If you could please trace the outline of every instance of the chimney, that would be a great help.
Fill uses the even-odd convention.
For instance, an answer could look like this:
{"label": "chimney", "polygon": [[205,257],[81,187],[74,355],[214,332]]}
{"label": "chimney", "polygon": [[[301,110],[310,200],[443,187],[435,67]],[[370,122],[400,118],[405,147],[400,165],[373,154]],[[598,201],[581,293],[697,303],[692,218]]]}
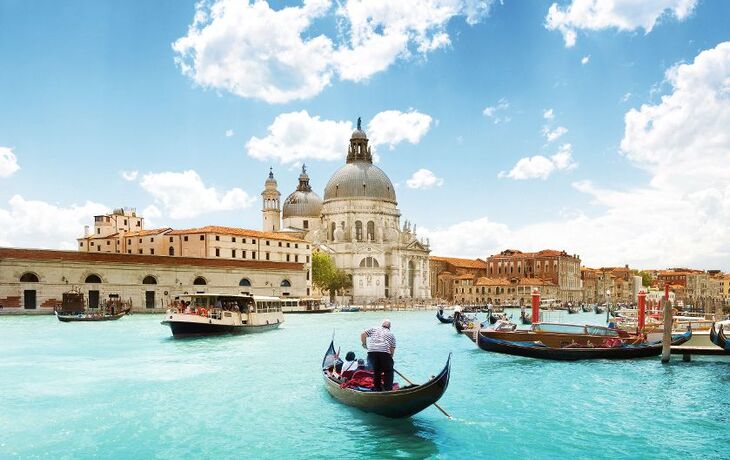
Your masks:
{"label": "chimney", "polygon": [[88,237],[89,235],[89,227],[90,226],[86,225],[84,227],[84,237]]}

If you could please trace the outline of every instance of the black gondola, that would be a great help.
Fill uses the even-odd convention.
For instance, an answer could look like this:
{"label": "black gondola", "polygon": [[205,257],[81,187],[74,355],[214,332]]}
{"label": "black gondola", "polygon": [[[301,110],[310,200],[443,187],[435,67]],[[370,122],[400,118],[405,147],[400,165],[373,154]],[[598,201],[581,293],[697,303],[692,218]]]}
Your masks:
{"label": "black gondola", "polygon": [[568,313],[571,314],[576,314],[580,312],[580,307],[576,305],[575,306],[571,305],[568,305]]}
{"label": "black gondola", "polygon": [[436,314],[437,319],[442,323],[447,324],[452,324],[454,321],[453,315],[446,317],[443,316],[443,309],[439,309]]}
{"label": "black gondola", "polygon": [[724,331],[723,324],[719,324],[717,330],[715,326],[716,324],[714,322],[710,330],[710,339],[712,343],[725,350],[730,352],[730,342],[727,338]]}
{"label": "black gondola", "polygon": [[589,305],[587,304],[583,304],[581,307],[582,311],[585,312],[590,312],[594,309]]}
{"label": "black gondola", "polygon": [[606,309],[606,307],[595,305],[594,308],[595,313],[598,314],[605,313]]}
{"label": "black gondola", "polygon": [[336,354],[333,341],[331,343],[323,359],[322,369],[325,386],[330,395],[342,403],[369,412],[391,418],[402,418],[414,415],[437,402],[447,389],[450,375],[450,354],[444,367],[439,374],[423,384],[408,385],[392,391],[377,392],[352,388],[341,388],[341,381],[332,375],[332,369],[336,362]]}
{"label": "black gondola", "polygon": [[[576,347],[550,348],[539,342],[513,342],[490,338],[478,333],[478,345],[482,350],[519,356],[541,359],[571,361],[591,359],[632,359],[657,356],[662,352],[662,341],[633,345],[623,345],[616,347],[595,347],[591,348],[585,347],[580,348]],[[680,345],[688,341],[693,333],[689,330],[683,334],[673,336],[671,345]]]}
{"label": "black gondola", "polygon": [[112,314],[98,313],[86,313],[64,314],[57,311],[54,312],[59,321],[64,322],[87,322],[108,321],[117,320],[126,315],[129,311],[128,309],[113,315]]}
{"label": "black gondola", "polygon": [[478,319],[474,316],[468,316],[463,314],[459,312],[455,312],[453,319],[453,324],[455,329],[458,333],[462,333],[466,329],[471,329],[475,327],[478,323]]}

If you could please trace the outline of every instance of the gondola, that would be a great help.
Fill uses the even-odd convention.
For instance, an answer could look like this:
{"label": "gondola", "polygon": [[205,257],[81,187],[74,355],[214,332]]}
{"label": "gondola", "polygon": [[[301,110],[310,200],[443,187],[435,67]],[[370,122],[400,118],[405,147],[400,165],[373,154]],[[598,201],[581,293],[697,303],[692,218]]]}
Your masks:
{"label": "gondola", "polygon": [[130,309],[126,309],[121,312],[116,314],[90,313],[81,313],[65,314],[54,311],[55,314],[59,321],[64,322],[84,322],[107,321],[117,320],[126,315]]}
{"label": "gondola", "polygon": [[568,305],[567,309],[569,314],[576,314],[580,312],[580,307],[576,305],[577,306],[574,306]]}
{"label": "gondola", "polygon": [[[657,356],[662,352],[662,341],[639,344],[625,344],[615,347],[575,347],[551,348],[539,342],[511,342],[503,340],[490,338],[480,333],[478,337],[478,345],[482,350],[519,356],[541,359],[569,361],[596,359],[632,359]],[[688,341],[693,333],[689,330],[683,334],[673,336],[671,345],[680,345]]]}
{"label": "gondola", "polygon": [[332,341],[323,359],[322,370],[325,387],[330,395],[342,403],[359,409],[368,412],[391,418],[400,418],[409,417],[418,413],[437,402],[447,389],[450,375],[450,354],[444,367],[439,374],[423,384],[408,385],[392,391],[376,392],[353,388],[341,388],[341,381],[332,375],[332,371],[337,359],[333,341]]}
{"label": "gondola", "polygon": [[436,314],[437,319],[442,323],[447,324],[452,324],[454,321],[453,314],[452,316],[444,317],[443,314],[443,309],[439,309]]}
{"label": "gondola", "polygon": [[606,309],[606,307],[595,305],[594,308],[595,313],[598,314],[605,313]]}
{"label": "gondola", "polygon": [[587,304],[583,304],[581,307],[582,311],[585,312],[591,312],[593,309],[594,308]]}
{"label": "gondola", "polygon": [[453,322],[454,327],[458,333],[462,333],[466,329],[471,329],[475,328],[479,323],[477,317],[470,317],[460,313],[454,315]]}
{"label": "gondola", "polygon": [[719,324],[717,330],[715,325],[718,323],[713,323],[713,324],[710,330],[710,339],[712,343],[725,350],[730,352],[730,342],[727,338],[725,334],[723,324]]}

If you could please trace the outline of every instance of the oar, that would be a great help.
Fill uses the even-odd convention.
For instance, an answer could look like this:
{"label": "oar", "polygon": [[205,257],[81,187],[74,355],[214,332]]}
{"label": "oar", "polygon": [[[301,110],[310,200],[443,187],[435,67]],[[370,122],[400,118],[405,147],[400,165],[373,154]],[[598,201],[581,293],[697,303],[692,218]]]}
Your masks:
{"label": "oar", "polygon": [[[393,369],[395,373],[396,373],[402,378],[407,381],[410,385],[416,385],[401,373],[395,369]],[[432,404],[437,408],[446,416],[450,419],[453,419],[447,412],[436,403]]]}

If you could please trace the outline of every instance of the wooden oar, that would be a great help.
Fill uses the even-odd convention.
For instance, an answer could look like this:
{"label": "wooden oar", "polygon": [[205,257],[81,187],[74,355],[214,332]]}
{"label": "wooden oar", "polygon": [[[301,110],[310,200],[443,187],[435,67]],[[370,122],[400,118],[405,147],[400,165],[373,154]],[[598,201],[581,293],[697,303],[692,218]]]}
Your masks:
{"label": "wooden oar", "polygon": [[[442,413],[450,419],[454,419],[447,412],[436,403],[434,401],[434,406],[438,408]],[[396,373],[407,382],[411,385],[416,385],[401,373],[395,369],[393,369],[395,373]]]}

